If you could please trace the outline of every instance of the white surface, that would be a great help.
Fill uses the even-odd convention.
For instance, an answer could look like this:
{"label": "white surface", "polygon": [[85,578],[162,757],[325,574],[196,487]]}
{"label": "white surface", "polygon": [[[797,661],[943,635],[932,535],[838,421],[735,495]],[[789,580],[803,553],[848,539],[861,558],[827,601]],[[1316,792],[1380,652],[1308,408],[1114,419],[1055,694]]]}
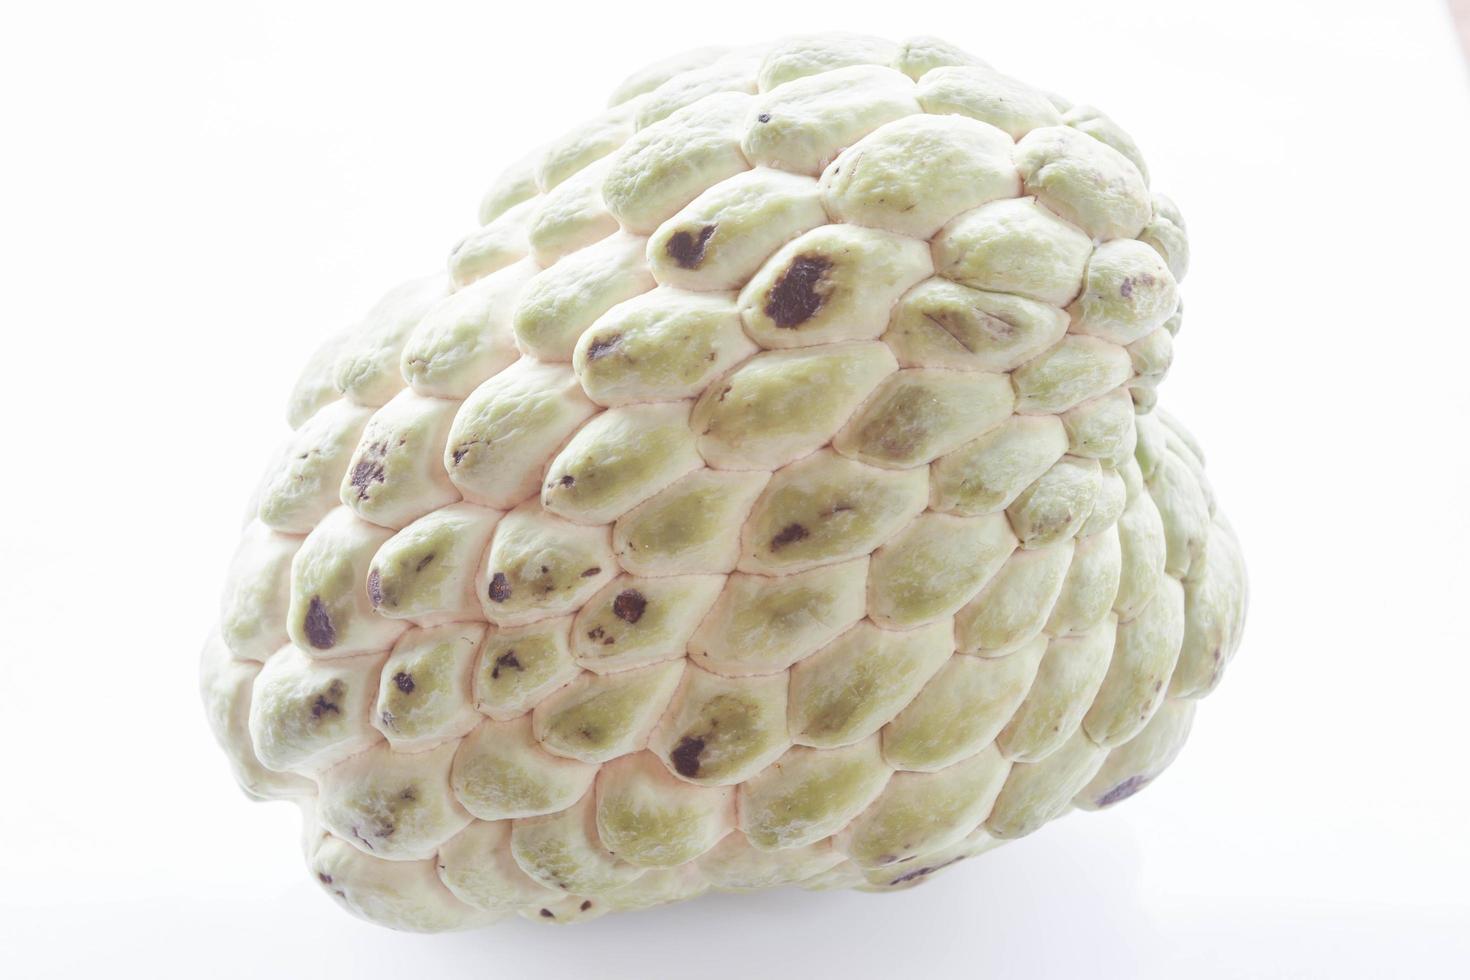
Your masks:
{"label": "white surface", "polygon": [[[1470,960],[1470,788],[1465,780],[1470,453],[1470,314],[1470,95],[1445,8],[1439,0],[1292,0],[826,4],[739,0],[729,18],[700,3],[498,4],[60,3],[9,8],[1,25],[0,326],[5,358],[0,607],[5,626],[0,696],[0,972],[13,977],[1100,977],[1464,977]],[[785,893],[723,897],[561,930],[518,921],[477,935],[404,937],[349,920],[307,878],[296,850],[297,816],[287,804],[249,805],[236,791],[201,719],[193,671],[246,496],[281,429],[285,393],[313,341],[360,314],[384,287],[442,261],[500,162],[594,110],[624,72],[679,47],[839,26],[891,35],[937,32],[1027,79],[1104,107],[1136,135],[1160,186],[1182,203],[1194,243],[1185,324],[1162,399],[1205,443],[1216,488],[1241,535],[1253,576],[1253,607],[1244,646],[1175,769],[1139,797],[1107,814],[1077,815],[899,896]]]}

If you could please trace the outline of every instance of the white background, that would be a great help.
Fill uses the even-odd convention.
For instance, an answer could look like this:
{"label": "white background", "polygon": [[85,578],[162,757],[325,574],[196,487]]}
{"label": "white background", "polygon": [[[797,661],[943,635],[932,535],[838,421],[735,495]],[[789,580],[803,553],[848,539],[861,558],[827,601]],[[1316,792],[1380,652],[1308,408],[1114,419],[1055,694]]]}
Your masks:
{"label": "white background", "polygon": [[[501,4],[479,3],[60,3],[7,6],[0,28],[0,410],[0,971],[11,977],[1153,977],[1465,977],[1470,969],[1470,792],[1467,770],[1470,459],[1470,88],[1442,0],[896,2],[768,0]],[[1175,769],[1126,807],[1068,819],[899,896],[791,892],[721,897],[560,930],[516,920],[487,932],[431,937],[397,935],[347,918],[309,881],[296,848],[297,816],[288,804],[250,805],[236,791],[202,721],[193,671],[247,493],[283,428],[284,397],[307,351],[400,279],[435,267],[472,221],[479,192],[504,161],[598,109],[613,83],[644,62],[684,47],[828,28],[943,35],[1003,69],[1111,112],[1143,145],[1158,185],[1183,205],[1195,247],[1185,324],[1162,399],[1205,443],[1214,483],[1242,538],[1253,577],[1253,606],[1244,646]]]}

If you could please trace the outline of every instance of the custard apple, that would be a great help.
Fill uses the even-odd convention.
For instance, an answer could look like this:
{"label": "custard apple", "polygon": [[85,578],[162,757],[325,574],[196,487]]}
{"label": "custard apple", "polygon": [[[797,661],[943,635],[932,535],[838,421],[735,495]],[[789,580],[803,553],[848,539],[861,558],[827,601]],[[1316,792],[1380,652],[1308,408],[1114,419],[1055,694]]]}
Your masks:
{"label": "custard apple", "polygon": [[1152,190],[1139,148],[1106,114],[1014,79],[945,42],[827,34],[732,50],[702,49],[647,67],[616,88],[607,108],[509,167],[494,183],[444,270],[403,284],[311,357],[289,401],[290,435],[259,486],[201,668],[207,716],[247,794],[301,804],[310,873],[352,912],[392,928],[429,931],[476,926],[512,914],[560,924],[724,890],[775,887],[900,889],[1072,810],[1108,807],[1147,786],[1173,759],[1241,637],[1246,591],[1240,551],[1204,477],[1198,444],[1154,403],[1178,326],[1188,246],[1180,210]]}

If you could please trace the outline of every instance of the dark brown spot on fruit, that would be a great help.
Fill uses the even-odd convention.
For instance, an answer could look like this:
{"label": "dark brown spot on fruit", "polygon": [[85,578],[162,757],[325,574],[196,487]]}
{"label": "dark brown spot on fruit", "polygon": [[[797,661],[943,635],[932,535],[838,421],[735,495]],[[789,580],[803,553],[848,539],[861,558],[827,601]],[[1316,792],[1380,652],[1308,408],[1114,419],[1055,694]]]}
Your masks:
{"label": "dark brown spot on fruit", "polygon": [[511,585],[503,573],[495,572],[488,586],[488,596],[490,600],[499,603],[506,601],[511,596]]}
{"label": "dark brown spot on fruit", "polygon": [[680,231],[671,236],[665,247],[667,253],[681,268],[690,269],[697,268],[703,260],[708,242],[717,228],[714,224],[703,226],[696,236],[688,231]]}
{"label": "dark brown spot on fruit", "polygon": [[518,659],[514,650],[510,650],[502,654],[496,659],[492,668],[492,679],[498,679],[502,669],[513,669],[519,671],[524,669]]}
{"label": "dark brown spot on fruit", "polygon": [[410,673],[400,671],[395,674],[393,678],[394,683],[398,690],[404,694],[408,694],[413,692],[415,688],[415,683]]}
{"label": "dark brown spot on fruit", "polygon": [[555,918],[554,913],[550,910],[546,908],[542,908],[539,913],[541,917],[548,918]]}
{"label": "dark brown spot on fruit", "polygon": [[763,124],[769,122],[772,116],[768,113],[762,113],[758,115],[758,122]]}
{"label": "dark brown spot on fruit", "polygon": [[436,554],[431,552],[420,559],[415,566],[415,572],[421,572],[430,564],[435,560]]}
{"label": "dark brown spot on fruit", "polygon": [[1130,797],[1144,788],[1150,781],[1151,777],[1139,774],[1127,778],[1098,798],[1097,803],[1098,808],[1107,807]]}
{"label": "dark brown spot on fruit", "polygon": [[707,742],[702,737],[685,736],[671,752],[670,758],[677,773],[683,776],[691,778],[698,774],[700,767],[700,758]]}
{"label": "dark brown spot on fruit", "polygon": [[325,605],[319,596],[312,596],[304,621],[304,630],[311,645],[317,649],[330,649],[335,643],[335,629]]}
{"label": "dark brown spot on fruit", "polygon": [[795,257],[778,278],[768,294],[764,312],[779,328],[792,329],[811,319],[826,300],[826,291],[821,288],[832,263],[823,255],[803,254]]}
{"label": "dark brown spot on fruit", "polygon": [[595,566],[584,570],[581,574],[581,577],[586,578],[593,577],[601,573],[601,567]]}
{"label": "dark brown spot on fruit", "polygon": [[379,570],[375,568],[370,571],[367,581],[367,589],[371,604],[374,608],[378,607],[382,604],[383,598],[381,587],[381,578]]}
{"label": "dark brown spot on fruit", "polygon": [[772,551],[776,551],[788,545],[809,537],[809,531],[801,524],[792,523],[784,527],[771,539],[770,546]]}
{"label": "dark brown spot on fruit", "polygon": [[460,464],[468,453],[472,444],[467,444],[455,448],[452,453],[452,461],[455,466]]}
{"label": "dark brown spot on fruit", "polygon": [[324,872],[318,872],[317,876],[320,882],[328,885],[332,884],[334,880],[332,876]]}
{"label": "dark brown spot on fruit", "polygon": [[629,623],[636,623],[643,615],[647,606],[647,600],[639,591],[629,589],[622,592],[616,597],[613,603],[613,612],[620,619]]}
{"label": "dark brown spot on fruit", "polygon": [[1119,289],[1120,295],[1124,298],[1131,298],[1134,286],[1134,279],[1130,277],[1126,277],[1122,282]]}
{"label": "dark brown spot on fruit", "polygon": [[589,900],[585,900],[579,905],[579,910],[584,912],[590,909],[593,903]]}
{"label": "dark brown spot on fruit", "polygon": [[363,448],[350,476],[350,484],[357,489],[358,500],[367,500],[370,486],[375,483],[383,483],[385,479],[385,467],[384,462],[388,449],[387,442],[379,442],[370,444]]}
{"label": "dark brown spot on fruit", "polygon": [[921,867],[898,877],[889,882],[890,885],[897,885],[921,878],[957,862],[963,859],[958,857],[937,865]]}
{"label": "dark brown spot on fruit", "polygon": [[609,337],[597,339],[590,343],[587,349],[587,357],[589,361],[596,361],[614,352],[621,345],[622,335],[615,334]]}
{"label": "dark brown spot on fruit", "polygon": [[[575,483],[575,477],[569,474],[561,477],[559,481],[560,485],[565,488],[572,487]],[[543,566],[542,571],[545,572],[545,567]]]}

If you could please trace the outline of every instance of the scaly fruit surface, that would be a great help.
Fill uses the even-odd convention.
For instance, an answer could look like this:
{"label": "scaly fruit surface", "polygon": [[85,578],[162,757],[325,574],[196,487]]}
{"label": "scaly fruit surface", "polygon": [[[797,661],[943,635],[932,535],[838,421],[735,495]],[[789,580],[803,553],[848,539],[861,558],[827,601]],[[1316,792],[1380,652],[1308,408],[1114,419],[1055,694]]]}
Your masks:
{"label": "scaly fruit surface", "polygon": [[451,250],[447,270],[404,283],[312,357],[289,402],[292,434],[265,475],[228,579],[219,626],[203,652],[202,687],[211,726],[250,796],[297,800],[307,815],[307,860],[316,879],[354,913],[396,928],[428,931],[476,926],[510,914],[563,923],[722,890],[775,887],[899,889],[1072,810],[1107,807],[1141,790],[1172,761],[1239,640],[1245,609],[1244,566],[1189,435],[1153,404],[1170,359],[1188,250],[1180,211],[1153,191],[1138,147],[1109,117],[1004,75],[946,43],[831,34],[679,56],[633,75],[604,110],[505,171],[482,201],[479,227]]}

